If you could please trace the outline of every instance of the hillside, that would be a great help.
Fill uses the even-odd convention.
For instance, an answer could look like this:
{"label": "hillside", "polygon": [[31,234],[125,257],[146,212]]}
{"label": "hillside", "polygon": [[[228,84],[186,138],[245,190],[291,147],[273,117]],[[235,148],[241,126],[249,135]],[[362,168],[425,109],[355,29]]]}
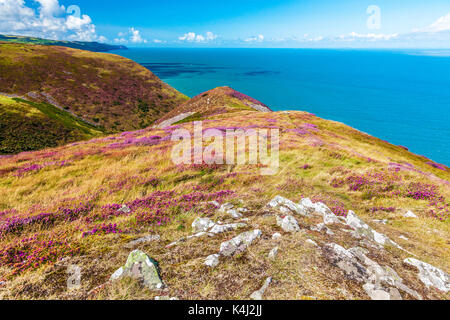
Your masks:
{"label": "hillside", "polygon": [[197,120],[213,115],[236,112],[245,110],[250,111],[272,111],[267,106],[260,102],[229,87],[220,87],[200,94],[177,107],[172,110],[158,120],[157,123],[159,127],[163,127],[171,125],[175,123],[186,122]]}
{"label": "hillside", "polygon": [[0,95],[0,154],[15,154],[24,151],[38,150],[50,147],[54,147],[81,140],[85,140],[103,134],[102,129],[95,126],[75,117],[66,111],[60,109],[48,103],[36,103],[17,98],[12,98]]}
{"label": "hillside", "polygon": [[[280,166],[275,175],[261,175],[262,165],[175,165],[170,157],[174,147],[171,136],[177,129],[193,130],[192,122],[161,128],[149,128],[41,151],[0,158],[0,298],[31,299],[207,299],[448,299],[450,262],[449,214],[450,170],[423,157],[339,123],[322,119],[306,112],[259,112],[246,109],[206,116],[202,129],[213,128],[222,133],[228,129],[280,129]],[[80,273],[79,284],[68,291],[68,272],[74,268]],[[137,282],[126,275],[137,276],[142,271],[142,277]]]}
{"label": "hillside", "polygon": [[51,40],[39,38],[23,36],[4,35],[0,35],[0,41],[15,43],[28,44],[32,44],[54,46],[60,46],[65,47],[96,52],[105,52],[113,50],[126,50],[128,47],[121,45],[111,45],[102,43],[94,42],[73,41],[69,41]]}
{"label": "hillside", "polygon": [[77,116],[110,132],[115,132],[145,128],[188,98],[164,83],[150,71],[131,60],[114,55],[103,53],[97,53],[63,47],[8,43],[0,42],[0,94],[19,97],[35,102],[51,104]]}

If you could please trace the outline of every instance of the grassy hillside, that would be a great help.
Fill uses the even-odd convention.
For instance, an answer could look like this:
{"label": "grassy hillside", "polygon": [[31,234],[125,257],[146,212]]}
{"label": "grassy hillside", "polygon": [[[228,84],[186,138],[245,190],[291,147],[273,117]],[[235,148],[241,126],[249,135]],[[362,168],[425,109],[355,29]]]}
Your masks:
{"label": "grassy hillside", "polygon": [[[402,299],[449,299],[447,294],[421,282],[416,269],[402,262],[405,258],[414,257],[450,272],[449,220],[450,170],[425,158],[336,122],[324,120],[305,112],[258,112],[246,110],[209,116],[202,126],[222,130],[229,128],[280,128],[280,170],[273,176],[260,175],[261,165],[175,165],[171,159],[172,143],[169,136],[177,127],[192,130],[192,122],[159,129],[147,129],[41,151],[0,158],[0,261],[0,298],[69,299],[152,299],[156,296],[168,296],[183,299],[246,299],[270,277],[274,279],[264,294],[264,299],[370,299],[360,282],[353,280],[329,260],[328,243],[336,243],[347,249],[357,247],[366,252],[371,261],[392,269],[413,292],[399,291]],[[328,233],[315,226],[325,219],[316,213],[309,216],[292,215],[299,225],[298,232],[285,232],[278,226],[276,217],[285,215],[266,205],[277,194],[296,202],[306,198],[326,204],[336,216],[345,217],[350,209],[373,228],[399,244],[403,249],[387,244],[383,246],[337,222],[328,224]],[[159,262],[160,274],[167,288],[163,290],[150,290],[133,280],[108,281],[113,272],[123,265],[132,249],[140,249]],[[213,268],[204,265],[205,258],[219,251],[222,243],[243,232],[257,229],[262,230],[262,236],[246,250],[232,257],[221,257],[219,265]],[[194,232],[190,224],[198,217],[207,217],[218,223],[242,222],[243,228],[209,236],[205,234],[189,238]],[[75,264],[82,269],[81,288],[67,291],[67,267]],[[244,209],[242,218],[234,219],[208,201],[227,202]],[[130,241],[149,235],[160,235],[159,239],[130,244]],[[413,219],[403,217],[409,209],[419,217]],[[275,259],[267,256],[276,246],[279,250]],[[276,232],[282,235],[277,241],[271,237]],[[120,210],[124,204],[128,210]]]}
{"label": "grassy hillside", "polygon": [[0,41],[16,43],[27,44],[32,44],[54,46],[60,46],[72,48],[97,52],[106,52],[112,50],[123,50],[128,49],[122,45],[111,45],[102,43],[94,42],[73,41],[69,41],[51,40],[39,38],[23,36],[0,35]]}
{"label": "grassy hillside", "polygon": [[91,52],[56,46],[51,46],[5,43],[0,42],[0,93],[22,96],[27,100],[43,103],[49,103],[66,110],[89,122],[100,126],[112,132],[145,128],[188,98],[164,83],[151,72],[133,61],[115,55]]}
{"label": "grassy hillside", "polygon": [[254,111],[256,108],[265,109],[265,111],[271,111],[268,107],[262,103],[229,87],[219,87],[200,94],[175,108],[159,119],[157,123],[162,124],[170,123],[170,120],[181,114],[190,115],[190,116],[179,121],[173,122],[176,124],[201,119],[208,116],[226,113],[231,113],[246,110]]}
{"label": "grassy hillside", "polygon": [[76,141],[89,139],[104,133],[102,129],[94,126],[73,116],[67,112],[47,103],[36,103],[17,98],[12,98],[0,95],[0,154],[15,154],[24,151],[38,150],[50,147],[54,147]]}

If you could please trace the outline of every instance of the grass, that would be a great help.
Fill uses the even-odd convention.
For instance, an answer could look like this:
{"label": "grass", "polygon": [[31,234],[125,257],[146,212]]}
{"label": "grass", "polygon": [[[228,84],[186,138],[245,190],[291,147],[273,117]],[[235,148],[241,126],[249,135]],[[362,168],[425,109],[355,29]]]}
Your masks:
{"label": "grass", "polygon": [[[449,217],[445,210],[450,194],[450,172],[429,166],[427,159],[338,123],[320,119],[306,112],[266,113],[241,111],[207,117],[210,122],[203,122],[204,129],[215,127],[277,126],[281,129],[280,142],[280,170],[275,176],[260,176],[258,167],[250,165],[228,166],[176,166],[171,159],[172,141],[161,139],[151,145],[144,146],[133,143],[144,137],[167,137],[172,129],[148,129],[99,138],[53,149],[21,154],[0,160],[0,226],[13,217],[33,217],[42,213],[59,213],[63,209],[81,208],[86,202],[92,205],[91,210],[83,211],[72,220],[57,220],[53,223],[29,224],[19,232],[2,234],[0,253],[18,247],[21,241],[37,235],[37,239],[30,240],[28,250],[41,256],[48,253],[41,250],[41,242],[65,239],[68,243],[56,245],[56,261],[50,261],[17,272],[18,266],[3,262],[0,268],[0,278],[7,281],[6,287],[0,289],[3,298],[107,299],[151,299],[158,295],[168,295],[186,299],[247,299],[252,292],[259,289],[268,275],[276,279],[265,294],[268,299],[367,299],[362,287],[343,279],[343,275],[325,261],[320,252],[305,242],[309,238],[321,244],[335,242],[347,247],[362,245],[334,225],[335,237],[310,231],[308,227],[321,222],[318,218],[298,219],[303,231],[297,234],[284,234],[278,245],[271,240],[271,234],[280,231],[273,215],[267,215],[266,203],[277,194],[296,201],[304,197],[319,199],[337,210],[353,210],[376,229],[384,233],[427,262],[449,272]],[[138,247],[160,262],[163,280],[169,287],[168,292],[151,292],[128,280],[107,284],[110,275],[125,262],[130,250],[124,246],[130,241],[155,232],[161,236],[161,241],[143,244]],[[204,216],[226,222],[231,220],[207,206],[209,200],[239,204],[250,209],[245,215],[251,225],[245,229],[211,238],[190,239],[170,249],[165,246],[192,233],[190,226],[195,217]],[[245,253],[232,259],[223,260],[217,268],[212,270],[203,265],[203,259],[210,254],[217,253],[221,243],[242,232],[256,228],[263,230],[263,237]],[[401,262],[408,255],[390,248],[372,257],[381,264],[393,266],[409,285],[429,299],[444,299],[443,295],[435,291],[428,291],[417,279],[417,272],[403,266]],[[419,182],[436,186],[441,201],[435,203],[406,196],[404,192],[410,184]],[[66,292],[64,273],[68,264],[76,264],[84,269],[82,290]],[[378,183],[364,185],[359,190],[351,190],[347,178],[386,173]],[[120,233],[104,233],[83,237],[83,233],[100,225],[117,224]],[[273,262],[266,255],[276,245],[280,247],[280,256]],[[132,214],[117,214],[116,209],[125,203],[133,208]],[[402,216],[409,209],[420,217],[411,221]],[[375,207],[395,207],[395,212],[370,210]],[[372,219],[389,219],[388,225],[375,224]],[[393,190],[378,189],[392,182],[396,183]],[[18,174],[34,164],[40,168]],[[192,123],[181,123],[181,127],[192,130]],[[336,178],[345,182],[337,187],[332,184]],[[413,165],[398,168],[392,162]],[[442,220],[430,211],[442,211]],[[363,196],[369,191],[375,192],[371,199]],[[400,235],[408,236],[409,242],[401,242]],[[65,166],[54,165],[61,161],[67,161]]]}

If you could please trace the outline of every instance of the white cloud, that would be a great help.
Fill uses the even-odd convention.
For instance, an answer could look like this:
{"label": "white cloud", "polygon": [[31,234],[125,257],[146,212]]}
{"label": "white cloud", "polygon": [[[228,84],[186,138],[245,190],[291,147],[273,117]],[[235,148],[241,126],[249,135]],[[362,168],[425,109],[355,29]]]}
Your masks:
{"label": "white cloud", "polygon": [[119,43],[132,43],[136,44],[143,43],[147,43],[148,41],[142,37],[140,31],[132,27],[126,32],[119,32],[118,34],[118,38],[114,39],[114,42]]}
{"label": "white cloud", "polygon": [[243,41],[247,42],[263,42],[265,37],[263,37],[265,36],[261,34],[259,35],[248,38]]}
{"label": "white cloud", "polygon": [[209,31],[205,33],[207,35],[197,34],[193,32],[186,33],[182,36],[181,36],[177,38],[181,41],[192,42],[197,42],[197,43],[213,41],[219,37],[213,33]]}
{"label": "white cloud", "polygon": [[348,35],[342,35],[335,40],[352,41],[357,41],[355,40],[364,41],[375,41],[386,40],[384,41],[395,39],[400,35],[398,33],[390,34],[374,34],[376,33],[361,34],[354,32],[352,32]]}
{"label": "white cloud", "polygon": [[59,0],[36,0],[37,8],[28,7],[24,0],[0,0],[0,33],[5,34],[31,36],[53,39],[66,40],[91,41],[106,41],[105,37],[97,35],[96,28],[91,19],[88,15],[76,15],[68,14],[65,7],[59,4]]}
{"label": "white cloud", "polygon": [[441,17],[429,26],[425,28],[421,29],[416,29],[412,31],[414,32],[424,32],[435,33],[439,32],[450,31],[450,13],[446,14],[446,15]]}

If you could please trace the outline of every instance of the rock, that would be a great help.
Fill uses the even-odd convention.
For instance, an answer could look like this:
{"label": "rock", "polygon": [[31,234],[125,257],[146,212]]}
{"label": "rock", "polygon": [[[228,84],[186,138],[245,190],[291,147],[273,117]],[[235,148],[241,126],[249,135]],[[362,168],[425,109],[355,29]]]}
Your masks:
{"label": "rock", "polygon": [[279,249],[279,247],[276,247],[270,251],[268,255],[268,258],[272,260],[275,259],[278,253]]}
{"label": "rock", "polygon": [[154,241],[158,241],[160,240],[160,236],[158,235],[149,235],[147,236],[146,236],[130,242],[127,244],[126,245],[127,248],[131,248],[137,245]]}
{"label": "rock", "polygon": [[242,218],[243,214],[237,211],[239,210],[232,209],[230,210],[228,210],[227,213],[228,214],[233,218],[236,219]]}
{"label": "rock", "polygon": [[179,299],[175,297],[163,296],[156,296],[154,300],[168,301],[171,300],[169,301],[174,301],[179,300]]}
{"label": "rock", "polygon": [[151,289],[160,289],[164,286],[159,274],[158,263],[154,260],[149,257],[143,252],[139,250],[136,250],[131,252],[129,256],[125,265],[117,270],[111,277],[110,279],[114,281],[125,277],[129,277],[137,279],[143,283],[147,287]]}
{"label": "rock", "polygon": [[403,240],[407,241],[410,240],[406,237],[402,235],[400,235],[399,238]]}
{"label": "rock", "polygon": [[227,232],[235,230],[239,228],[243,228],[247,226],[247,224],[243,223],[232,223],[234,224],[229,224],[221,225],[217,224],[213,226],[209,232],[213,234],[218,234]]}
{"label": "rock", "polygon": [[323,220],[325,225],[333,224],[337,224],[341,223],[341,222],[338,216],[337,216],[330,210],[325,210],[323,213]]}
{"label": "rock", "polygon": [[215,201],[211,201],[207,203],[211,205],[212,205],[216,208],[220,208],[221,206],[219,202]]}
{"label": "rock", "polygon": [[334,232],[330,229],[323,223],[321,223],[316,226],[310,227],[310,230],[319,232],[324,233],[324,232],[329,235],[334,235]]}
{"label": "rock", "polygon": [[391,245],[400,249],[403,249],[396,243],[383,234],[379,233],[374,230],[357,216],[353,211],[349,211],[346,220],[346,224],[360,234],[361,236],[366,237],[375,242],[381,245]]}
{"label": "rock", "polygon": [[127,214],[131,212],[131,210],[128,206],[124,205],[121,207],[122,208],[118,210],[119,214],[121,212]]}
{"label": "rock", "polygon": [[403,215],[403,217],[408,218],[417,218],[417,216],[411,211],[409,211]]}
{"label": "rock", "polygon": [[377,286],[371,283],[368,283],[363,286],[363,288],[371,299],[374,300],[403,300],[399,292],[396,288],[388,288],[386,289],[381,287],[377,287]]}
{"label": "rock", "polygon": [[208,266],[213,268],[217,266],[219,263],[219,257],[221,257],[217,254],[213,254],[213,255],[208,256],[205,260],[204,264]]}
{"label": "rock", "polygon": [[256,239],[261,237],[262,233],[260,230],[256,230],[252,231],[243,233],[236,237],[228,241],[222,243],[220,249],[220,255],[225,256],[232,256],[238,253],[245,251]]}
{"label": "rock", "polygon": [[250,297],[253,300],[263,300],[263,296],[268,287],[272,281],[272,278],[270,277],[268,278],[267,278],[263,286],[258,290],[252,293]]}
{"label": "rock", "polygon": [[272,235],[272,240],[278,240],[282,238],[282,235],[280,233],[276,233]]}
{"label": "rock", "polygon": [[447,293],[450,289],[450,279],[448,274],[441,270],[429,264],[413,258],[408,258],[404,260],[404,263],[416,267],[419,271],[419,279],[428,287],[434,287],[439,290]]}
{"label": "rock", "polygon": [[300,231],[300,227],[299,227],[298,223],[294,217],[288,215],[283,218],[277,216],[277,225],[281,227],[285,232],[296,232]]}
{"label": "rock", "polygon": [[306,216],[308,215],[308,212],[301,206],[295,203],[288,199],[284,198],[280,196],[276,196],[273,200],[268,203],[268,206],[278,210],[282,213],[284,214],[288,214],[292,213],[301,215]]}
{"label": "rock", "polygon": [[221,213],[225,213],[229,210],[233,209],[234,207],[234,205],[230,203],[226,203],[221,206],[220,206],[219,210]]}
{"label": "rock", "polygon": [[248,209],[244,208],[238,208],[237,211],[241,213],[245,213],[249,211]]}
{"label": "rock", "polygon": [[303,209],[304,210],[309,214],[311,214],[315,212],[315,204],[308,198],[303,198],[299,203],[299,204]]}
{"label": "rock", "polygon": [[211,219],[207,218],[197,218],[192,224],[192,228],[194,233],[202,232],[206,232],[207,231],[215,225],[215,224]]}
{"label": "rock", "polygon": [[384,220],[372,220],[373,222],[385,225],[387,225],[388,221],[387,219],[382,219]]}
{"label": "rock", "polygon": [[369,274],[366,268],[362,264],[358,262],[354,255],[349,251],[339,245],[335,244],[326,244],[322,249],[325,258],[333,265],[337,267],[343,271],[348,278],[360,282],[367,282],[369,278]]}

